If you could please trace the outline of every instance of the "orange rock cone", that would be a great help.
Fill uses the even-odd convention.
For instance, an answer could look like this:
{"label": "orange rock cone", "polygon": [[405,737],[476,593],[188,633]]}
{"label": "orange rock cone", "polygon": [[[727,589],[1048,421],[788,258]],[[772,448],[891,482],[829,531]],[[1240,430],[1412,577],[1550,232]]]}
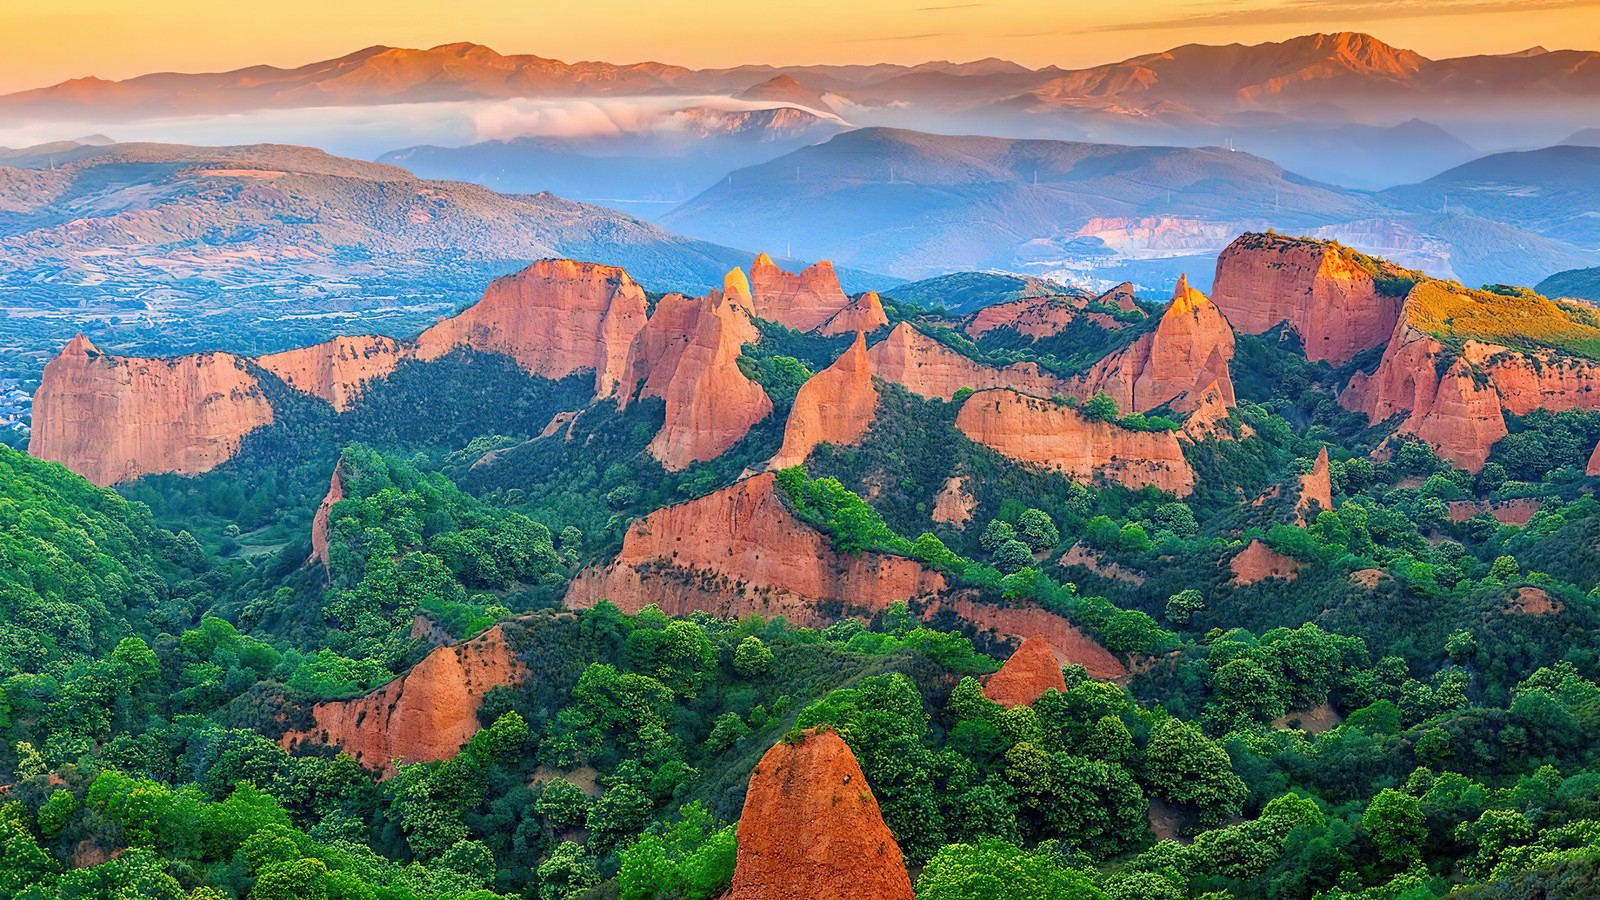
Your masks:
{"label": "orange rock cone", "polygon": [[1044,638],[1034,635],[1024,640],[998,672],[991,677],[984,688],[985,696],[1007,708],[1031,704],[1051,688],[1065,693],[1067,688],[1061,668],[1050,645]]}

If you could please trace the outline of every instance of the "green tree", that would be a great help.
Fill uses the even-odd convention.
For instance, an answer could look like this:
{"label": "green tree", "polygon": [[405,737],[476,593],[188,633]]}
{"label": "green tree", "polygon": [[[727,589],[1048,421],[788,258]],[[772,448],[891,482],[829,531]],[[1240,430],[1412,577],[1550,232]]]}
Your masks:
{"label": "green tree", "polygon": [[736,647],[733,660],[735,670],[744,678],[753,678],[764,674],[769,670],[774,658],[773,652],[759,637],[752,635],[743,639]]}
{"label": "green tree", "polygon": [[1033,553],[1024,542],[1016,540],[1011,540],[1001,545],[994,553],[994,565],[1003,572],[1016,572],[1034,565]]}
{"label": "green tree", "polygon": [[1362,815],[1362,828],[1380,858],[1396,869],[1402,869],[1420,859],[1422,843],[1427,836],[1417,798],[1386,787],[1374,797]]}
{"label": "green tree", "polygon": [[1188,624],[1194,614],[1203,611],[1206,607],[1205,598],[1198,589],[1188,588],[1169,596],[1165,608],[1165,613],[1168,621],[1180,626]]}
{"label": "green tree", "polygon": [[1031,853],[1003,840],[989,839],[973,844],[951,844],[944,847],[928,862],[916,884],[916,897],[920,900],[1036,900],[1040,898],[1058,898],[1062,900],[1104,900],[1106,894],[1097,888],[1085,873],[1064,867],[1044,853]]}
{"label": "green tree", "polygon": [[1043,552],[1052,548],[1060,541],[1060,534],[1050,515],[1042,510],[1031,508],[1023,512],[1017,521],[1016,534],[1035,552]]}

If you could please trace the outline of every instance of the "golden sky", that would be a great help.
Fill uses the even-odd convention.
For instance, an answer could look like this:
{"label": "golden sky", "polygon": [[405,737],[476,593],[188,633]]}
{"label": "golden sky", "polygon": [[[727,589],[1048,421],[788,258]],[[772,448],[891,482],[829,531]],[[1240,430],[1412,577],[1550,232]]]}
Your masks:
{"label": "golden sky", "polygon": [[263,63],[289,67],[375,45],[422,47],[458,41],[484,43],[504,53],[531,53],[572,61],[583,59],[629,62],[650,59],[698,67],[763,62],[779,64],[920,61],[1001,56],[1029,65],[1085,66],[1188,43],[1254,43],[1318,31],[1358,30],[1433,57],[1514,51],[1530,47],[1600,49],[1600,0],[1006,0],[658,0],[271,0],[255,4],[207,0],[0,0],[0,30],[7,50],[0,57],[0,92],[35,87],[83,75],[123,78],[155,71],[216,71]]}

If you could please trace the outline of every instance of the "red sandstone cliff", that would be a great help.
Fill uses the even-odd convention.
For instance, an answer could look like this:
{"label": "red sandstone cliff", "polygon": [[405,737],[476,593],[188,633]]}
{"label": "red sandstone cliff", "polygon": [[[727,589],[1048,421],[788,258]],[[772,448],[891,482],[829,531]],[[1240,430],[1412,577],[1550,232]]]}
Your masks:
{"label": "red sandstone cliff", "polygon": [[317,704],[312,711],[316,725],[310,731],[286,734],[281,742],[287,750],[309,741],[340,748],[368,766],[392,775],[394,761],[411,762],[432,761],[450,758],[478,731],[477,710],[485,693],[494,686],[514,684],[523,675],[523,667],[507,646],[499,625],[460,646],[436,648],[407,674],[359,698]]}
{"label": "red sandstone cliff", "polygon": [[773,406],[762,388],[744,375],[737,363],[743,345],[759,337],[745,310],[726,293],[714,291],[708,297],[692,300],[673,293],[661,300],[645,326],[634,336],[621,379],[624,405],[635,397],[659,397],[665,401],[665,422],[648,447],[668,470],[681,470],[694,462],[714,459],[742,439],[752,426],[770,414]]}
{"label": "red sandstone cliff", "polygon": [[[1233,433],[1227,424],[1231,417],[1232,403],[1219,382],[1213,382],[1200,391],[1193,410],[1184,422],[1182,433],[1186,438],[1197,442],[1213,436],[1223,439],[1231,438]],[[1241,425],[1240,437],[1249,437],[1255,432],[1246,425]]]}
{"label": "red sandstone cliff", "polygon": [[1253,540],[1229,562],[1234,584],[1247,585],[1269,578],[1293,580],[1303,564],[1299,561],[1271,550],[1266,544],[1259,540]]}
{"label": "red sandstone cliff", "polygon": [[398,342],[388,337],[355,336],[337,338],[320,344],[258,357],[257,363],[280,378],[291,388],[326,400],[339,412],[346,411],[371,383],[387,378],[403,358],[406,349]]}
{"label": "red sandstone cliff", "polygon": [[738,828],[736,867],[728,900],[912,900],[913,891],[900,848],[884,822],[876,800],[850,748],[833,730],[810,730],[797,741],[774,744],[753,770]]}
{"label": "red sandstone cliff", "polygon": [[1073,407],[1004,390],[982,391],[966,399],[955,421],[958,428],[970,438],[1012,458],[1053,468],[1076,480],[1091,481],[1099,477],[1136,489],[1152,485],[1183,497],[1193,491],[1194,474],[1183,455],[1181,444],[1174,433],[1133,431],[1114,424],[1087,420]]}
{"label": "red sandstone cliff", "polygon": [[1002,638],[1022,640],[1037,637],[1047,642],[1054,654],[1058,665],[1081,665],[1090,677],[1105,680],[1115,680],[1127,676],[1128,670],[1116,656],[1063,618],[1036,605],[999,606],[974,602],[967,597],[937,600],[926,610],[925,617],[930,619],[947,608],[968,625]]}
{"label": "red sandstone cliff", "polygon": [[908,323],[902,322],[894,328],[886,339],[873,346],[868,353],[875,373],[886,380],[895,382],[924,397],[949,400],[962,388],[977,390],[1008,388],[1035,396],[1046,397],[1065,392],[1065,383],[1030,363],[1021,363],[998,369],[977,362],[917,330]]}
{"label": "red sandstone cliff", "polygon": [[1314,519],[1318,512],[1333,510],[1329,455],[1324,445],[1316,458],[1311,472],[1299,477],[1299,496],[1295,509],[1296,517],[1302,525]]}
{"label": "red sandstone cliff", "polygon": [[320,503],[314,515],[311,532],[312,553],[309,562],[321,565],[326,572],[329,566],[329,553],[331,529],[330,517],[333,506],[344,498],[344,490],[342,464],[335,466],[331,476],[329,489]]}
{"label": "red sandstone cliff", "polygon": [[557,380],[582,370],[594,370],[596,394],[609,394],[621,379],[633,337],[646,325],[647,307],[644,291],[620,268],[570,260],[542,260],[517,273],[493,281],[477,304],[425,331],[417,340],[415,355],[422,360],[435,359],[461,347],[505,354],[533,374]]}
{"label": "red sandstone cliff", "polygon": [[1123,412],[1144,412],[1171,402],[1178,411],[1191,411],[1199,405],[1202,392],[1215,384],[1228,407],[1236,402],[1228,366],[1234,354],[1233,331],[1217,306],[1180,277],[1173,300],[1153,332],[1144,335],[1129,346],[1100,361],[1084,375],[1074,381],[1075,394],[1086,397],[1103,391],[1112,397]]}
{"label": "red sandstone cliff", "polygon": [[937,594],[946,588],[944,578],[908,558],[873,553],[841,554],[833,549],[827,537],[795,517],[780,496],[774,473],[761,473],[697,499],[656,510],[630,526],[617,559],[607,566],[586,568],[573,582],[565,600],[570,608],[588,608],[607,598],[630,614],[653,603],[672,616],[703,610],[722,615],[784,615],[797,624],[817,628],[854,613],[872,614],[897,602]]}
{"label": "red sandstone cliff", "polygon": [[1029,705],[1051,688],[1064,693],[1067,688],[1061,668],[1048,641],[1039,636],[1029,636],[1015,650],[998,672],[991,676],[983,688],[985,696],[1008,709],[1021,705]]}
{"label": "red sandstone cliff", "polygon": [[62,353],[46,365],[34,402],[30,455],[66,465],[95,484],[105,486],[156,473],[198,474],[231,458],[248,432],[273,422],[273,412],[257,380],[238,357],[224,353],[209,353],[166,359],[124,358],[103,354],[80,334],[67,344]]}
{"label": "red sandstone cliff", "polygon": [[1379,293],[1372,273],[1341,253],[1337,247],[1324,242],[1250,233],[1237,239],[1219,256],[1212,297],[1235,328],[1244,333],[1260,334],[1283,322],[1301,336],[1308,358],[1342,364],[1361,351],[1381,345],[1388,339],[1400,318],[1401,299]]}
{"label": "red sandstone cliff", "polygon": [[850,301],[841,288],[831,263],[826,261],[816,263],[796,275],[781,269],[763,252],[752,263],[748,278],[756,316],[798,331],[812,331],[820,328],[849,305]]}
{"label": "red sandstone cliff", "polygon": [[840,445],[853,444],[864,435],[874,420],[878,396],[863,333],[858,332],[853,345],[831,365],[808,380],[798,391],[787,421],[782,446],[769,464],[770,468],[779,469],[803,463],[818,444],[825,442]]}
{"label": "red sandstone cliff", "polygon": [[854,300],[846,307],[827,321],[818,331],[822,334],[828,336],[858,332],[871,332],[888,325],[888,318],[877,293],[869,291]]}

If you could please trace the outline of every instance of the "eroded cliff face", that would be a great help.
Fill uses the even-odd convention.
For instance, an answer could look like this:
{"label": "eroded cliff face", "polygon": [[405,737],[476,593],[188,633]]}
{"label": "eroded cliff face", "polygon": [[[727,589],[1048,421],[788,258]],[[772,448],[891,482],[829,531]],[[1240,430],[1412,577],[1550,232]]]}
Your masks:
{"label": "eroded cliff face", "polygon": [[1235,349],[1232,329],[1217,306],[1180,277],[1173,300],[1153,332],[1144,335],[1130,345],[1099,362],[1073,383],[1073,394],[1086,397],[1103,391],[1112,397],[1123,412],[1145,412],[1168,403],[1181,412],[1193,411],[1200,404],[1203,392],[1214,385],[1227,406],[1233,406],[1235,400],[1229,367]]}
{"label": "eroded cliff face", "polygon": [[1295,510],[1297,518],[1302,525],[1314,520],[1316,515],[1322,511],[1332,511],[1333,507],[1329,456],[1325,445],[1316,458],[1311,472],[1299,477],[1299,495]]}
{"label": "eroded cliff face", "polygon": [[[1025,298],[985,307],[967,316],[962,322],[962,330],[975,339],[991,331],[1002,328],[1009,328],[1025,336],[1038,340],[1059,334],[1075,322],[1083,319],[1108,332],[1125,326],[1109,313],[1088,310],[1088,301],[1076,298],[1058,297]],[[1102,299],[1115,304],[1124,301],[1131,303],[1128,298],[1105,295]]]}
{"label": "eroded cliff face", "polygon": [[967,398],[957,416],[956,425],[969,438],[1011,458],[1052,468],[1076,480],[1093,481],[1100,476],[1133,489],[1151,486],[1183,496],[1193,492],[1194,474],[1183,454],[1178,438],[1174,433],[1133,431],[1110,423],[1086,420],[1075,408],[1005,390],[982,391]]}
{"label": "eroded cliff face", "polygon": [[726,292],[714,291],[706,298],[692,299],[673,294],[661,299],[647,324],[634,337],[621,378],[623,406],[636,397],[659,397],[666,402],[664,425],[649,445],[650,452],[669,470],[681,470],[692,463],[716,458],[743,438],[751,427],[771,413],[773,405],[761,387],[744,375],[737,363],[743,344],[757,340],[758,333],[745,310]]}
{"label": "eroded cliff face", "polygon": [[102,353],[80,334],[67,344],[62,353],[46,365],[35,397],[29,453],[37,458],[59,462],[98,485],[106,486],[157,473],[199,474],[233,457],[246,434],[273,421],[273,412],[256,378],[241,359],[227,353],[209,353],[166,359],[123,358]]}
{"label": "eroded cliff face", "polygon": [[803,463],[818,444],[826,442],[838,445],[854,444],[865,434],[875,418],[878,394],[863,334],[858,332],[855,342],[839,359],[803,384],[796,396],[786,423],[783,444],[769,464],[770,468],[779,469]]}
{"label": "eroded cliff face", "polygon": [[1081,665],[1090,677],[1106,680],[1115,680],[1128,676],[1128,670],[1116,656],[1062,617],[1035,605],[1003,606],[976,603],[969,598],[960,596],[936,601],[925,613],[930,619],[943,609],[948,609],[960,619],[976,629],[1004,638],[1022,641],[1031,638],[1042,638],[1054,653],[1058,666]]}
{"label": "eroded cliff face", "polygon": [[[1233,404],[1219,382],[1213,382],[1199,391],[1194,408],[1184,422],[1182,433],[1188,439],[1197,442],[1212,437],[1227,439],[1234,435],[1228,424]],[[1248,425],[1240,425],[1240,435],[1245,438],[1254,434]]]}
{"label": "eroded cliff face", "polygon": [[886,380],[895,382],[924,397],[949,400],[961,389],[984,390],[994,388],[1009,388],[1038,397],[1049,397],[1066,391],[1065,383],[1031,363],[1019,363],[1000,369],[984,365],[923,334],[908,323],[902,322],[891,331],[888,337],[867,351],[875,373]]}
{"label": "eroded cliff face", "polygon": [[1478,378],[1466,357],[1450,355],[1439,341],[1402,321],[1372,376],[1357,372],[1339,398],[1345,408],[1365,413],[1375,424],[1396,415],[1404,416],[1397,431],[1426,441],[1440,456],[1475,473],[1482,468],[1494,443],[1508,434],[1501,408],[1501,397],[1492,384]]}
{"label": "eroded cliff face", "polygon": [[329,567],[329,553],[331,530],[330,516],[333,506],[344,498],[344,490],[342,464],[337,464],[333,470],[328,491],[320,502],[313,519],[311,533],[312,553],[308,563],[320,565],[326,572]]}
{"label": "eroded cliff face", "polygon": [[435,761],[453,757],[478,729],[477,710],[489,688],[518,683],[526,671],[509,648],[499,625],[474,639],[456,647],[440,647],[431,652],[407,674],[359,698],[317,704],[313,710],[315,725],[310,731],[286,734],[281,742],[287,750],[308,742],[336,747],[387,776],[394,773],[393,762]]}
{"label": "eroded cliff face", "polygon": [[821,897],[842,900],[913,900],[910,880],[899,846],[885,824],[872,790],[848,745],[832,730],[806,730],[798,741],[774,744],[753,770],[738,827],[736,867],[728,900],[814,900]]}
{"label": "eroded cliff face", "polygon": [[967,491],[965,485],[967,478],[963,476],[950,476],[935,497],[935,504],[930,516],[933,521],[959,528],[963,530],[972,519],[978,504],[977,498]]}
{"label": "eroded cliff face", "polygon": [[879,296],[876,292],[869,291],[852,301],[849,305],[827,321],[819,330],[825,337],[856,332],[869,333],[887,326],[889,321]]}
{"label": "eroded cliff face", "polygon": [[1293,581],[1303,564],[1297,560],[1274,551],[1260,540],[1253,540],[1243,550],[1230,560],[1230,568],[1233,574],[1233,584],[1249,585],[1270,577]]}
{"label": "eroded cliff face", "polygon": [[1325,242],[1251,233],[1237,239],[1219,255],[1212,297],[1236,330],[1257,335],[1285,322],[1301,337],[1308,358],[1340,365],[1361,351],[1382,345],[1392,334],[1401,314],[1401,298],[1381,294],[1372,273]]}
{"label": "eroded cliff face", "polygon": [[830,261],[819,262],[796,274],[781,269],[763,252],[752,263],[748,278],[756,316],[798,331],[812,331],[821,328],[850,304],[839,283]]}
{"label": "eroded cliff face", "polygon": [[1595,476],[1600,475],[1600,443],[1597,444],[1587,462],[1586,471],[1586,475],[1591,476]]}
{"label": "eroded cliff face", "polygon": [[1029,636],[1023,641],[1002,666],[986,683],[983,691],[985,696],[1008,709],[1021,705],[1030,705],[1050,688],[1065,693],[1067,687],[1061,668],[1049,643],[1042,636]]}
{"label": "eroded cliff face", "polygon": [[531,374],[557,380],[582,370],[594,371],[596,394],[609,395],[622,379],[632,341],[648,320],[645,292],[620,268],[564,259],[539,261],[519,272],[493,281],[479,302],[453,318],[443,320],[418,336],[414,356],[429,361],[462,347],[510,356]]}
{"label": "eroded cliff face", "polygon": [[256,363],[280,378],[291,388],[320,398],[331,404],[336,411],[342,412],[349,409],[371,383],[385,379],[391,374],[407,352],[404,346],[391,338],[371,336],[341,337],[316,345],[258,357]]}
{"label": "eroded cliff face", "polygon": [[584,570],[572,583],[565,602],[571,608],[589,608],[605,598],[632,614],[653,603],[674,617],[701,610],[721,615],[782,615],[805,627],[822,627],[849,615],[871,615],[897,602],[936,595],[945,589],[945,578],[910,559],[874,553],[839,554],[823,534],[795,517],[780,497],[774,473],[760,473],[701,498],[666,507],[635,521],[627,530],[619,556],[609,565]]}
{"label": "eroded cliff face", "polygon": [[1540,408],[1552,410],[1600,410],[1600,363],[1550,352],[1525,352],[1490,343],[1468,340],[1463,343],[1461,356],[1485,376],[1499,396],[1502,410],[1521,416]]}

